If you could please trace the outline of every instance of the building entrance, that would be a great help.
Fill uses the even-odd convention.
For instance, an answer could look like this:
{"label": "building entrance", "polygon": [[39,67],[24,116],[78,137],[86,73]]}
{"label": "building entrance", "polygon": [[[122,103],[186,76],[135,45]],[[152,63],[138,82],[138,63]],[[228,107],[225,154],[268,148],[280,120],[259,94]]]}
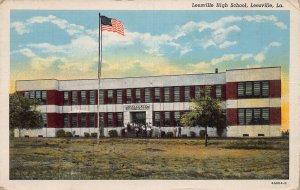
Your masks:
{"label": "building entrance", "polygon": [[131,123],[133,123],[145,125],[146,123],[146,112],[132,112],[131,111],[130,116]]}

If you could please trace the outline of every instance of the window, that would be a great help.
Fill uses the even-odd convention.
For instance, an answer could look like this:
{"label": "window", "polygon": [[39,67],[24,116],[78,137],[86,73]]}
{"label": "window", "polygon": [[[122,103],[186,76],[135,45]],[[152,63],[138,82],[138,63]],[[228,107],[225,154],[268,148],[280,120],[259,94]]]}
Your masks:
{"label": "window", "polygon": [[175,113],[174,111],[174,116],[175,126],[180,126],[180,113],[181,112],[177,111]]}
{"label": "window", "polygon": [[78,104],[77,91],[72,91],[72,105],[77,105]]}
{"label": "window", "polygon": [[221,99],[222,97],[222,85],[216,85],[216,98]]}
{"label": "window", "polygon": [[252,82],[246,82],[245,85],[245,95],[247,96],[251,96],[253,92],[252,86]]}
{"label": "window", "polygon": [[108,96],[108,104],[112,104],[113,102],[113,90],[107,90]]}
{"label": "window", "polygon": [[201,91],[200,86],[196,86],[195,89],[195,99],[198,99],[199,100],[201,96]]}
{"label": "window", "polygon": [[95,120],[96,122],[95,113],[89,113],[90,127],[95,128],[96,127],[95,123],[96,124]]}
{"label": "window", "polygon": [[264,134],[258,134],[258,136],[264,136]]}
{"label": "window", "polygon": [[26,91],[25,90],[24,95],[25,98],[29,98],[29,93],[30,92]]}
{"label": "window", "polygon": [[211,97],[211,86],[205,86],[205,97]]}
{"label": "window", "polygon": [[42,116],[42,125],[43,127],[47,127],[48,122],[47,113],[43,113],[41,114]]}
{"label": "window", "polygon": [[184,87],[184,94],[185,102],[189,102],[190,100],[190,87]]}
{"label": "window", "polygon": [[254,96],[260,96],[261,92],[261,83],[256,81],[256,82],[253,83],[253,92],[254,90],[253,94],[254,92]]}
{"label": "window", "polygon": [[111,113],[108,113],[108,127],[113,127],[113,113],[109,112]]}
{"label": "window", "polygon": [[269,95],[269,82],[267,81],[263,81],[262,84],[262,96],[264,97],[268,97]]}
{"label": "window", "polygon": [[69,115],[67,114],[63,114],[64,120],[64,128],[68,128],[69,126]]}
{"label": "window", "polygon": [[156,88],[154,89],[155,91],[155,102],[161,102],[161,97],[160,88]]}
{"label": "window", "polygon": [[123,127],[123,114],[124,113],[121,112],[117,113],[117,127]]}
{"label": "window", "polygon": [[136,99],[136,103],[141,103],[141,89],[135,89]]}
{"label": "window", "polygon": [[47,91],[41,91],[41,103],[45,105],[46,103],[47,105]]}
{"label": "window", "polygon": [[81,103],[82,105],[86,105],[87,103],[86,95],[86,91],[81,91]]}
{"label": "window", "polygon": [[132,102],[132,98],[131,93],[132,95],[131,90],[132,89],[126,89],[126,103],[129,104]]}
{"label": "window", "polygon": [[86,127],[86,113],[82,113],[81,116],[81,123],[80,127],[84,127],[82,128]]}
{"label": "window", "polygon": [[68,105],[69,103],[69,98],[68,93],[66,90],[64,93],[64,105]]}
{"label": "window", "polygon": [[160,112],[154,112],[154,126],[158,127],[159,125],[160,127]]}
{"label": "window", "polygon": [[170,102],[170,89],[171,88],[167,87],[165,88],[164,89],[164,101],[166,102]]}
{"label": "window", "polygon": [[77,113],[73,113],[72,116],[72,126],[73,128],[77,128],[78,126],[78,114]]}
{"label": "window", "polygon": [[238,97],[243,97],[244,96],[245,88],[244,87],[244,83],[243,82],[239,82],[238,85]]}
{"label": "window", "polygon": [[240,125],[256,125],[269,124],[269,108],[246,108],[248,109],[243,108],[242,109],[238,109],[238,120]]}
{"label": "window", "polygon": [[30,99],[34,99],[35,97],[35,91],[30,91]]}
{"label": "window", "polygon": [[96,100],[95,102],[96,99],[95,96],[95,92],[96,91],[92,90],[90,92],[90,105],[95,105],[96,104]]}
{"label": "window", "polygon": [[35,98],[39,100],[41,100],[41,91],[35,91]]}
{"label": "window", "polygon": [[269,97],[269,81],[250,81],[248,82],[239,82],[238,85],[238,97],[241,98],[248,98],[265,97]]}
{"label": "window", "polygon": [[99,90],[99,104],[104,104],[104,90]]}
{"label": "window", "polygon": [[145,88],[145,103],[150,103],[151,99],[150,92],[150,88]]}
{"label": "window", "polygon": [[180,100],[180,88],[178,87],[174,87],[174,102],[179,102]]}
{"label": "window", "polygon": [[166,127],[170,126],[170,112],[165,112],[165,119],[164,126]]}
{"label": "window", "polygon": [[105,113],[101,112],[99,114],[99,124],[100,128],[104,128],[105,126],[105,117],[104,119]]}
{"label": "window", "polygon": [[122,104],[122,89],[118,89],[117,92],[117,104]]}

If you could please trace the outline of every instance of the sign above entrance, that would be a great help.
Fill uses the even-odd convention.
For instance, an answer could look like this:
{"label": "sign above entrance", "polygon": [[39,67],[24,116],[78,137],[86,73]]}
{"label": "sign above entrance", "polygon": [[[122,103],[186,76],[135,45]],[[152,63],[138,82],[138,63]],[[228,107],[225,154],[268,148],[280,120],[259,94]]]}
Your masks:
{"label": "sign above entrance", "polygon": [[148,104],[143,104],[141,105],[126,105],[125,108],[126,111],[135,110],[149,110],[150,109],[150,105]]}

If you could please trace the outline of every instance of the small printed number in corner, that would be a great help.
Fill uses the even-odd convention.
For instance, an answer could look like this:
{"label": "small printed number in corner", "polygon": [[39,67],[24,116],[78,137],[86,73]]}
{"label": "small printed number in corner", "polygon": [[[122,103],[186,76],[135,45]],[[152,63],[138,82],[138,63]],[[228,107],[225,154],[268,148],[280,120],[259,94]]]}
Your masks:
{"label": "small printed number in corner", "polygon": [[271,182],[271,184],[280,185],[286,185],[287,183],[288,182],[283,182],[278,181],[274,182]]}

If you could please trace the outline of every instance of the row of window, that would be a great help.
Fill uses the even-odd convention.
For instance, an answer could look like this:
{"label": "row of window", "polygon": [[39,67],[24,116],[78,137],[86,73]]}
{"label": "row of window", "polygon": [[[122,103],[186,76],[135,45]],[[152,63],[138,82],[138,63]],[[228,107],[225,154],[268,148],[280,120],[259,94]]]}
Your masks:
{"label": "row of window", "polygon": [[270,91],[269,85],[269,81],[249,81],[247,82],[238,82],[238,97],[241,98],[247,98],[264,97],[269,97],[269,89]]}
{"label": "row of window", "polygon": [[[213,93],[216,98],[222,98],[222,85],[216,85],[214,90],[211,86],[193,86],[177,87],[149,88],[127,89],[118,89],[114,90],[112,89],[104,90],[100,90],[99,99],[99,104],[121,104],[128,103],[126,104],[135,103],[140,103],[163,102],[189,102],[193,98],[200,99],[206,97],[211,97]],[[82,105],[89,104],[96,104],[96,90],[92,90],[87,93],[87,91],[70,91],[72,92],[64,91],[64,105],[76,105],[80,103]],[[87,103],[87,95],[90,101]],[[78,100],[80,94],[80,102]],[[215,90],[215,92],[212,91]],[[71,99],[71,101],[68,100]]]}
{"label": "row of window", "polygon": [[25,91],[24,93],[24,97],[32,99],[36,99],[40,101],[41,104],[47,104],[47,91],[42,91],[38,90],[36,91]]}
{"label": "row of window", "polygon": [[240,108],[242,109],[238,109],[238,123],[241,125],[254,125],[269,124],[270,122],[270,109],[268,108]]}
{"label": "row of window", "polygon": [[181,116],[188,111],[161,111],[159,112],[153,112],[153,125],[156,126],[166,127],[173,126],[181,126],[180,121]]}
{"label": "row of window", "polygon": [[[96,113],[79,113],[81,114],[75,113],[71,113],[73,114],[64,114],[64,127],[67,128],[71,127],[74,128],[80,127],[83,128],[88,127],[95,128],[96,126]],[[123,112],[112,112],[106,113],[100,112],[99,115],[99,121],[100,127],[122,127],[123,125]]]}

